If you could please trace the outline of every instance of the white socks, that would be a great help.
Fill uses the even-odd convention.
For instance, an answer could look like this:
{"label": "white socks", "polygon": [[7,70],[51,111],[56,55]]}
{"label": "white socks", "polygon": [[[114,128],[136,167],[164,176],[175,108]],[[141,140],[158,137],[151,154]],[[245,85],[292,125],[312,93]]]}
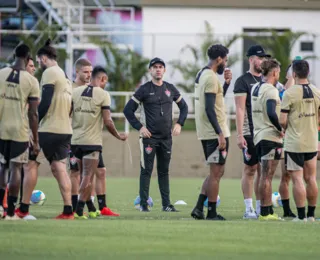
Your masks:
{"label": "white socks", "polygon": [[[246,212],[250,212],[254,209],[253,206],[252,198],[247,198],[249,199],[244,199],[244,201],[246,208]],[[259,216],[260,214],[261,209],[260,206],[261,208],[260,200],[256,200],[256,212]]]}
{"label": "white socks", "polygon": [[246,208],[246,212],[250,212],[253,208],[252,198],[247,198],[249,199],[244,199],[244,201]]}
{"label": "white socks", "polygon": [[256,200],[256,211],[257,215],[260,215],[261,211],[261,205],[260,200]]}

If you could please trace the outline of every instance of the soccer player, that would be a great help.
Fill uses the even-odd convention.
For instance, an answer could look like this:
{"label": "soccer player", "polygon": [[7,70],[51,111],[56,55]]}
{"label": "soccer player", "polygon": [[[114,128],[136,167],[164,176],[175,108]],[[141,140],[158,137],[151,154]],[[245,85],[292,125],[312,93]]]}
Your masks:
{"label": "soccer player", "polygon": [[267,59],[261,64],[262,74],[264,78],[262,82],[256,84],[252,89],[251,97],[252,111],[252,118],[254,130],[254,144],[256,148],[257,156],[261,166],[261,172],[259,188],[261,203],[261,212],[258,220],[279,220],[279,217],[273,213],[272,206],[272,180],[282,154],[283,141],[282,138],[284,134],[279,122],[280,110],[280,101],[279,92],[276,86],[280,76],[280,63],[274,59]]}
{"label": "soccer player", "polygon": [[[72,203],[73,211],[75,211],[78,200],[80,184],[81,180],[80,175],[80,173],[76,159],[70,148],[69,154],[70,176],[72,187],[71,194],[72,192]],[[92,65],[90,61],[86,59],[79,59],[75,62],[76,76],[76,77],[73,83],[73,88],[75,88],[81,86],[87,85],[90,83],[92,71]]]}
{"label": "soccer player", "polygon": [[[157,163],[158,179],[162,202],[162,211],[169,212],[177,212],[176,208],[170,203],[169,174],[169,166],[171,158],[172,142],[172,135],[175,136],[179,135],[188,113],[188,107],[186,103],[175,86],[167,82],[163,81],[163,76],[166,70],[164,61],[159,58],[153,58],[148,65],[152,80],[140,86],[124,109],[124,113],[131,126],[140,132],[140,139],[141,159],[140,164],[141,168],[140,177],[140,199],[141,197],[140,208],[140,212],[149,212],[147,201],[149,196],[149,189],[155,156],[157,156]],[[179,118],[172,131],[172,105],[173,101],[177,104],[180,110]],[[141,123],[136,117],[134,113],[141,104]]]}
{"label": "soccer player", "polygon": [[41,101],[39,107],[39,137],[40,145],[44,154],[50,165],[52,173],[58,182],[64,205],[63,212],[55,218],[58,219],[66,219],[70,220],[74,219],[71,203],[71,182],[67,170],[66,164],[68,156],[68,148],[71,140],[72,132],[71,121],[69,117],[71,109],[72,89],[72,85],[70,81],[63,70],[58,66],[56,50],[50,44],[50,38],[41,49],[38,50],[37,55],[38,62],[44,71],[41,80]]}
{"label": "soccer player", "polygon": [[[91,199],[94,203],[94,193],[96,193],[100,214],[104,216],[120,216],[120,214],[114,212],[109,208],[107,207],[106,200],[106,168],[103,161],[102,152],[100,152],[99,157],[99,161],[98,166],[95,172],[94,180],[92,183],[92,190]],[[80,86],[87,85],[90,83],[92,72],[92,66],[90,61],[86,59],[80,59],[75,62],[76,72],[76,78],[73,84],[73,88]],[[78,202],[78,197],[80,185],[80,173],[76,159],[71,150],[70,153],[70,162],[72,189],[72,201],[73,211],[76,211],[76,206]],[[103,84],[98,87],[104,88],[108,80],[108,77],[106,74],[106,78],[102,77],[106,80],[100,81]]]}
{"label": "soccer player", "polygon": [[[235,83],[234,90],[236,109],[237,145],[243,151],[244,169],[241,182],[244,201],[246,208],[243,218],[246,219],[256,219],[260,212],[260,198],[258,190],[260,171],[258,164],[258,160],[255,147],[253,141],[253,127],[251,109],[251,88],[262,80],[261,73],[261,64],[267,57],[271,57],[270,55],[265,53],[263,47],[259,45],[255,45],[250,47],[247,52],[247,58],[248,56],[250,66],[249,71],[238,78]],[[252,202],[252,198],[253,188],[256,196],[256,213]],[[254,182],[254,178],[257,171],[255,183]]]}
{"label": "soccer player", "polygon": [[2,218],[4,213],[2,205],[6,186],[6,178],[7,170],[10,168],[11,177],[9,182],[8,207],[6,219],[12,220],[21,218],[15,214],[15,206],[17,202],[21,180],[21,171],[23,164],[28,163],[29,132],[31,128],[34,143],[32,153],[35,157],[39,152],[38,129],[38,112],[37,112],[39,96],[39,84],[37,80],[26,71],[26,67],[30,53],[30,49],[26,45],[22,44],[15,49],[15,55],[16,59],[14,65],[0,70],[0,121],[2,122],[0,125],[0,215]]}
{"label": "soccer player", "polygon": [[223,176],[228,152],[230,131],[227,124],[224,101],[225,88],[230,84],[232,78],[231,71],[225,78],[226,82],[224,88],[218,78],[217,74],[223,74],[227,63],[229,50],[223,45],[217,44],[210,47],[207,52],[210,61],[208,65],[198,72],[195,82],[195,115],[197,135],[202,144],[206,161],[210,166],[210,171],[209,175],[205,180],[202,187],[202,191],[198,199],[197,205],[192,211],[191,216],[196,219],[204,219],[203,204],[208,196],[208,205],[207,220],[225,220],[225,218],[216,212],[216,206],[219,189],[220,178]]}
{"label": "soccer player", "polygon": [[[21,176],[20,197],[20,206],[16,211],[17,217],[18,215],[21,219],[29,214],[29,205],[33,190],[36,187],[38,175],[38,168],[40,164],[41,158],[41,152],[37,155],[32,154],[33,144],[33,138],[32,133],[30,133],[29,150],[29,159],[28,163],[23,165],[21,172]],[[27,72],[34,76],[35,72],[35,67],[33,59],[29,57],[26,69]]]}
{"label": "soccer player", "polygon": [[92,187],[93,176],[98,165],[99,155],[102,149],[102,134],[103,124],[105,125],[110,133],[119,140],[124,141],[128,138],[125,133],[119,133],[115,127],[111,117],[110,106],[111,102],[109,93],[103,90],[103,88],[107,81],[107,72],[101,67],[95,67],[93,71],[91,84],[87,87],[86,85],[75,88],[72,97],[73,106],[72,113],[72,120],[73,134],[71,142],[71,147],[73,152],[77,159],[82,175],[82,179],[80,187],[80,197],[76,209],[75,217],[79,219],[88,219],[83,213],[83,209],[86,202],[89,210],[89,217],[95,218],[97,215],[96,210],[90,198]]}
{"label": "soccer player", "polygon": [[[293,77],[295,80],[295,85],[286,90],[283,97],[281,108],[280,124],[286,130],[284,146],[285,152],[285,161],[287,169],[292,178],[293,184],[293,194],[297,209],[298,217],[294,221],[308,221],[314,221],[314,214],[317,202],[318,190],[316,179],[317,153],[318,127],[318,114],[320,106],[320,91],[314,86],[310,84],[308,80],[309,70],[309,65],[307,61],[301,60],[294,62],[292,66],[293,72]],[[305,207],[305,202],[307,198],[308,204],[308,211],[306,216]],[[303,179],[306,183],[306,187],[304,186]]]}

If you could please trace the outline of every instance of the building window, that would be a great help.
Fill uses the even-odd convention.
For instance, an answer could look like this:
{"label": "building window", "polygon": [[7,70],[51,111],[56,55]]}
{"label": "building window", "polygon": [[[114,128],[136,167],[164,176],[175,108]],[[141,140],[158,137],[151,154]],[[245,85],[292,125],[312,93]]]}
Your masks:
{"label": "building window", "polygon": [[314,43],[309,41],[304,41],[300,43],[300,49],[301,51],[312,52],[314,51]]}

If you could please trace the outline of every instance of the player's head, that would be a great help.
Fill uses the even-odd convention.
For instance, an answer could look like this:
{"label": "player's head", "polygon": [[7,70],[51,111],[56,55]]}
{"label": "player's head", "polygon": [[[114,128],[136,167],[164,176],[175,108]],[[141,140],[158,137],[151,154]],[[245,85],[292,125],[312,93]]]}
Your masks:
{"label": "player's head", "polygon": [[42,69],[46,69],[48,65],[48,61],[49,63],[51,59],[52,60],[56,61],[57,57],[57,54],[56,49],[51,46],[51,41],[52,40],[48,39],[43,47],[40,48],[37,53],[37,60],[39,64]]}
{"label": "player's head", "polygon": [[293,78],[303,79],[307,79],[310,71],[309,67],[309,63],[307,61],[303,60],[296,60],[298,61],[294,61],[292,67],[292,72]]}
{"label": "player's head", "polygon": [[92,86],[97,87],[104,88],[108,81],[108,76],[106,71],[103,67],[99,66],[95,66],[92,72],[91,81],[91,85],[94,85]]}
{"label": "player's head", "polygon": [[151,75],[154,80],[158,80],[157,81],[162,79],[164,74],[166,70],[165,66],[165,62],[161,59],[156,57],[151,60],[149,64],[149,70]]}
{"label": "player's head", "polygon": [[275,59],[270,59],[267,59],[262,62],[261,65],[262,74],[265,78],[270,80],[274,82],[272,83],[275,84],[279,81],[280,75],[280,68],[281,64]]}
{"label": "player's head", "polygon": [[15,52],[15,56],[17,59],[21,59],[25,61],[25,64],[27,64],[28,60],[31,55],[30,54],[30,49],[27,45],[23,44],[20,44],[20,45],[16,47]]}
{"label": "player's head", "polygon": [[27,72],[28,72],[32,75],[34,76],[36,70],[34,62],[32,57],[30,57],[29,56],[28,61],[26,68]]}
{"label": "player's head", "polygon": [[214,64],[218,67],[217,68],[216,72],[221,75],[222,74],[223,74],[225,67],[226,69],[228,59],[228,55],[229,51],[228,48],[220,44],[216,44],[211,46],[210,46],[207,51],[207,54],[211,62],[212,61],[216,63]]}
{"label": "player's head", "polygon": [[271,58],[271,55],[267,54],[262,46],[258,45],[254,45],[249,48],[246,55],[248,57],[250,66],[250,69],[257,73],[261,73],[262,72],[261,67],[262,62],[267,58]]}
{"label": "player's head", "polygon": [[93,70],[92,65],[90,61],[86,59],[78,59],[75,63],[76,75],[77,79],[84,83],[85,84],[86,84],[90,83],[92,71]]}

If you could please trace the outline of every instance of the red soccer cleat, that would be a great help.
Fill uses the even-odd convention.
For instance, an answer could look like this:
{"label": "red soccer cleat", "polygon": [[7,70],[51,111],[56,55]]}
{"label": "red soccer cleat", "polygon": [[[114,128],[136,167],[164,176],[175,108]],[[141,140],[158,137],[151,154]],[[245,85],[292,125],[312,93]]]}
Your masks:
{"label": "red soccer cleat", "polygon": [[54,218],[57,219],[72,220],[74,220],[74,214],[67,214],[69,215],[65,214],[61,213],[61,214]]}
{"label": "red soccer cleat", "polygon": [[28,214],[29,216],[29,212],[24,213],[20,211],[20,208],[18,208],[15,210],[15,214],[20,218],[23,218],[27,216]]}
{"label": "red soccer cleat", "polygon": [[119,217],[120,215],[120,214],[113,212],[110,208],[104,207],[100,212],[101,215],[106,216],[110,216]]}

